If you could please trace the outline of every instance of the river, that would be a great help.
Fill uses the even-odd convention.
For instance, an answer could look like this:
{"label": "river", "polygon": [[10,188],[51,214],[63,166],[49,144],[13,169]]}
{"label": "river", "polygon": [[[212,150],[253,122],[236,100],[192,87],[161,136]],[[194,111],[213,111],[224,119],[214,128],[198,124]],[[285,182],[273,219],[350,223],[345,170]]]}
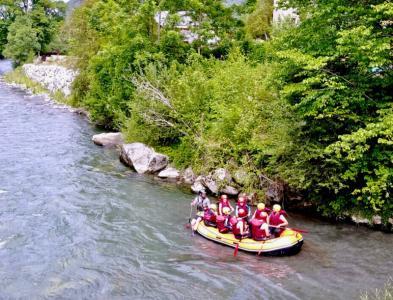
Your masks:
{"label": "river", "polygon": [[[358,299],[363,291],[382,287],[389,276],[393,276],[393,235],[369,230],[365,228],[340,224],[336,225],[291,214],[289,220],[295,227],[308,230],[302,251],[296,256],[277,258],[257,256],[239,252],[238,257],[233,257],[233,249],[213,243],[199,236],[193,236],[184,225],[188,218],[190,201],[193,196],[172,185],[158,182],[151,178],[134,173],[120,163],[115,150],[97,147],[91,141],[91,136],[99,131],[81,117],[38,96],[32,96],[1,81],[0,86],[0,299],[251,299]],[[1,72],[10,68],[9,63],[2,61],[0,65]]]}

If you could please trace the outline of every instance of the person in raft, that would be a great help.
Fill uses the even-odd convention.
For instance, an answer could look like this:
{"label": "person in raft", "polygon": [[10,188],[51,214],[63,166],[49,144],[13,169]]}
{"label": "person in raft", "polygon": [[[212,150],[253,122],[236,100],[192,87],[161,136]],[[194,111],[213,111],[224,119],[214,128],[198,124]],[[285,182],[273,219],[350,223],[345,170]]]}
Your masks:
{"label": "person in raft", "polygon": [[207,197],[206,191],[203,189],[199,191],[198,194],[191,203],[191,206],[195,206],[197,207],[197,211],[202,212],[205,205],[208,207],[210,206],[210,201]]}
{"label": "person in raft", "polygon": [[231,211],[229,207],[224,207],[222,212],[224,213],[222,215],[218,215],[216,219],[217,228],[220,233],[227,233],[232,229],[230,221],[231,219]]}
{"label": "person in raft", "polygon": [[251,219],[252,220],[254,219],[263,220],[264,222],[268,222],[267,221],[268,216],[271,211],[270,209],[266,207],[264,203],[258,203],[257,206],[257,208],[254,213]]}
{"label": "person in raft", "polygon": [[234,208],[232,207],[230,203],[227,195],[223,194],[222,196],[221,194],[220,200],[218,204],[218,215],[224,215],[223,210],[226,207],[230,209],[230,212],[234,211]]}
{"label": "person in raft", "polygon": [[245,237],[248,237],[249,231],[248,232],[248,227],[246,219],[247,217],[247,213],[243,208],[239,208],[237,217],[232,217],[230,221],[232,229],[232,232],[237,239],[241,239]]}
{"label": "person in raft", "polygon": [[266,208],[264,203],[258,203],[256,211],[254,213],[252,218],[250,222],[251,231],[251,235],[254,240],[264,240],[270,237],[269,227],[267,222],[268,216],[268,211],[270,211],[270,209]]}
{"label": "person in raft", "polygon": [[203,220],[206,226],[210,226],[215,227],[216,225],[216,218],[217,216],[215,210],[216,212],[217,206],[214,204],[209,205],[205,204],[203,204],[203,216],[198,216],[197,219],[193,219],[191,222],[192,227],[195,232],[200,222]]}
{"label": "person in raft", "polygon": [[245,211],[245,215],[243,218],[247,219],[251,214],[251,210],[249,206],[247,205],[247,201],[246,197],[242,196],[240,196],[236,205],[235,209],[235,213],[236,217],[239,217],[239,213],[240,209],[244,210]]}
{"label": "person in raft", "polygon": [[284,229],[288,224],[288,222],[285,217],[285,211],[282,210],[280,205],[279,204],[275,204],[274,206],[273,204],[273,210],[269,216],[268,218],[268,222],[270,231],[271,234],[277,237],[281,234]]}

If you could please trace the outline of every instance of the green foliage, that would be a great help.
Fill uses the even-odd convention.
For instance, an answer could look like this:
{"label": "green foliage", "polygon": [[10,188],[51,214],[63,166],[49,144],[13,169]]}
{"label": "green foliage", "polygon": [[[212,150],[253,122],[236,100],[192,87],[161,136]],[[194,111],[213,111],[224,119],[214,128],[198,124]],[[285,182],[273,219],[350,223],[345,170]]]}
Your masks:
{"label": "green foliage", "polygon": [[19,68],[16,68],[12,71],[4,75],[4,79],[8,82],[12,83],[16,83],[24,86],[25,87],[30,89],[34,94],[39,94],[48,92],[40,85],[40,84],[29,79],[24,73],[21,67],[17,67]]}
{"label": "green foliage", "polygon": [[270,36],[271,32],[273,13],[273,0],[259,0],[255,10],[247,17],[245,27],[246,33],[252,38],[257,39],[255,38],[267,40]]}
{"label": "green foliage", "polygon": [[174,155],[174,161],[180,166],[185,167],[190,164],[197,170],[206,172],[218,166],[227,166],[231,162],[230,168],[236,166],[247,165],[256,172],[265,166],[271,156],[285,150],[281,148],[290,140],[288,127],[293,126],[296,130],[296,122],[292,118],[289,106],[281,103],[275,93],[270,92],[267,79],[271,66],[263,65],[252,66],[236,48],[227,61],[221,61],[197,57],[184,68],[174,64],[169,68],[160,69],[153,65],[149,66],[143,78],[138,77],[136,85],[139,87],[131,107],[133,114],[130,122],[126,127],[129,140],[141,140],[157,146],[164,145],[172,145],[181,155]]}
{"label": "green foliage", "polygon": [[15,21],[15,22],[10,25],[7,39],[8,41],[3,52],[4,55],[12,59],[16,65],[20,65],[33,57],[35,52],[39,51],[40,45],[38,41],[37,32],[36,30],[32,28],[32,21],[28,17],[24,16],[18,16]]}
{"label": "green foliage", "polygon": [[52,93],[41,85],[41,84],[36,82],[32,80],[28,77],[26,75],[21,67],[18,67],[4,75],[5,80],[10,83],[16,83],[21,85],[29,89],[32,93],[36,94],[40,94],[44,93],[50,95],[50,97],[56,101],[56,102],[66,104],[70,104],[69,98],[65,97],[61,91],[57,91]]}
{"label": "green foliage", "polygon": [[[283,180],[313,202],[324,214],[335,216],[354,211],[370,216],[377,213],[383,216],[385,222],[392,214],[392,79],[391,48],[393,5],[388,1],[367,0],[357,1],[334,0],[330,1],[304,1],[296,0],[280,1],[281,6],[297,7],[301,20],[299,24],[271,24],[272,1],[247,1],[242,5],[224,6],[221,1],[206,0],[116,1],[86,0],[82,6],[75,10],[67,24],[70,53],[78,57],[80,74],[74,85],[73,102],[89,109],[94,120],[105,126],[123,129],[129,141],[146,142],[169,154],[179,167],[193,166],[197,172],[206,172],[221,165],[233,170],[241,167],[251,174],[244,189],[260,188],[257,174],[266,174],[271,178]],[[169,14],[162,27],[154,19],[156,13],[165,9]],[[179,28],[185,14],[190,24]],[[186,42],[185,32],[194,37],[191,42]]]}
{"label": "green foliage", "polygon": [[[54,45],[48,47],[55,39],[65,14],[66,3],[60,1],[43,0],[27,1],[0,0],[0,51],[9,58],[13,59],[15,64],[20,64],[24,62],[29,58],[41,52],[46,52],[52,50]],[[60,47],[60,40],[58,37],[56,49],[64,49],[64,46]]]}
{"label": "green foliage", "polygon": [[386,131],[390,118],[386,110],[391,107],[392,99],[390,91],[392,84],[391,51],[391,28],[383,24],[392,17],[392,5],[386,2],[375,6],[371,0],[366,7],[364,1],[358,4],[337,0],[327,2],[317,1],[315,6],[300,6],[307,16],[298,27],[286,29],[273,41],[269,52],[272,59],[279,62],[283,69],[277,74],[282,97],[294,107],[299,117],[304,120],[300,134],[294,142],[294,148],[281,158],[278,168],[287,180],[297,187],[306,191],[308,196],[318,202],[325,214],[341,214],[349,210],[362,210],[368,215],[379,212],[383,208],[386,217],[392,213],[392,204],[390,199],[392,163],[392,150],[390,144],[381,144],[379,139],[388,140],[390,133]]}

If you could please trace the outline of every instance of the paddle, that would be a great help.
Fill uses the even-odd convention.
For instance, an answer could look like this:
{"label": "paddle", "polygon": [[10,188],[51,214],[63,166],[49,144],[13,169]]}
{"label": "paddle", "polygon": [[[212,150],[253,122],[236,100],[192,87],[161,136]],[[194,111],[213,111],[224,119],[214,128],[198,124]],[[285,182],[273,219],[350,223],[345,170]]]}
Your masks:
{"label": "paddle", "polygon": [[239,247],[239,243],[237,243],[235,247],[234,254],[233,254],[235,258],[237,255]]}
{"label": "paddle", "polygon": [[185,226],[187,227],[185,228],[190,228],[191,226],[191,220],[193,207],[192,205],[190,208],[190,213],[189,217],[188,222]]}
{"label": "paddle", "polygon": [[[288,228],[288,229],[301,233],[309,233],[307,232],[309,231],[300,229],[294,228]],[[284,227],[277,226],[269,225],[269,227],[276,228],[282,228]]]}
{"label": "paddle", "polygon": [[294,228],[290,228],[291,230],[301,233],[309,233],[307,232],[309,231],[300,229]]}

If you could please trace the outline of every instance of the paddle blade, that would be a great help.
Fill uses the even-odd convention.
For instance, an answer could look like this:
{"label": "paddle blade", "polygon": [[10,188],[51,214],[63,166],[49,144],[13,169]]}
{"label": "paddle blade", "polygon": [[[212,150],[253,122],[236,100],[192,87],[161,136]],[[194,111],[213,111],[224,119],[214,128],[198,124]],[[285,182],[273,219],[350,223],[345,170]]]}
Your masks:
{"label": "paddle blade", "polygon": [[300,233],[308,233],[308,231],[306,230],[299,229],[295,228],[291,228],[292,230]]}
{"label": "paddle blade", "polygon": [[235,247],[234,253],[234,257],[236,257],[238,252],[239,244],[237,243]]}

